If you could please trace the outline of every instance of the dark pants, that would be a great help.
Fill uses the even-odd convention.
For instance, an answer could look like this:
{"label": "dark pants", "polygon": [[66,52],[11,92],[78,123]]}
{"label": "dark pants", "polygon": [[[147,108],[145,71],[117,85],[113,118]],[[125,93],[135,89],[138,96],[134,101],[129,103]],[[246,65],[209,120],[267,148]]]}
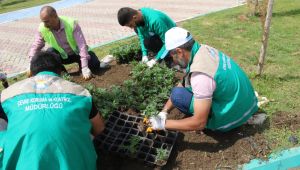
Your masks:
{"label": "dark pants", "polygon": [[[1,105],[1,101],[0,103],[0,118],[4,119],[4,120],[8,121],[7,117]],[[1,97],[1,91],[0,93],[0,99]]]}
{"label": "dark pants", "polygon": [[[144,41],[144,45],[146,49],[154,53],[155,56],[160,50],[164,44],[163,43],[159,36],[155,34],[155,35],[148,37],[150,38],[145,38]],[[163,59],[168,67],[171,68],[172,64],[172,59],[169,55],[168,53],[167,56]],[[135,28],[134,30],[136,33],[137,35],[137,31]]]}
{"label": "dark pants", "polygon": [[[92,51],[88,51],[89,56],[90,54],[90,59],[88,61],[88,66],[91,71],[94,72],[98,71],[100,67],[100,62],[98,58],[94,52]],[[64,66],[63,65],[66,64],[78,63],[80,69],[81,71],[81,62],[80,58],[82,58],[78,55],[74,54],[72,55],[68,55],[68,58],[66,59],[62,59],[62,57],[60,57],[62,62],[62,71],[63,71],[67,72]],[[48,48],[47,50],[48,52],[52,52],[60,56],[60,53],[56,50],[53,48]]]}
{"label": "dark pants", "polygon": [[183,87],[174,87],[171,92],[171,96],[170,98],[171,100],[173,105],[179,110],[183,113],[187,115],[191,115],[194,113],[190,113],[189,109],[192,101],[193,95],[194,94],[185,88]]}

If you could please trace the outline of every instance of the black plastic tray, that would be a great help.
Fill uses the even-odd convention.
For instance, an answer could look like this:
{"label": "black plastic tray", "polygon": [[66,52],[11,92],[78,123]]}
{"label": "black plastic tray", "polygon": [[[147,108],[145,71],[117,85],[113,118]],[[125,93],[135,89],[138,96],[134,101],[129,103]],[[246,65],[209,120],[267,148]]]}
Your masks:
{"label": "black plastic tray", "polygon": [[[105,128],[102,134],[95,138],[95,144],[98,149],[102,150],[116,153],[120,155],[140,160],[150,165],[156,165],[163,166],[167,161],[170,155],[177,138],[179,132],[171,131],[156,131],[152,133],[148,133],[139,131],[138,126],[139,122],[143,120],[143,117],[130,115],[116,111],[111,114],[107,120],[105,124]],[[124,146],[128,146],[132,136],[139,136],[140,140],[136,148],[137,148],[135,153],[131,153],[128,149],[124,149],[123,145]],[[157,149],[161,148],[167,150],[167,160],[163,163],[156,161]]]}

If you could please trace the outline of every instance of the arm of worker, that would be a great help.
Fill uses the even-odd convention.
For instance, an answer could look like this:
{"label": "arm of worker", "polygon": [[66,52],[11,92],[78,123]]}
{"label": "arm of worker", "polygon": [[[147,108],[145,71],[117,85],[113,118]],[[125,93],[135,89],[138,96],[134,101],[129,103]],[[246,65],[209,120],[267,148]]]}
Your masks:
{"label": "arm of worker", "polygon": [[216,85],[214,79],[204,74],[200,73],[193,73],[191,76],[191,85],[193,90],[194,98],[194,112],[193,116],[180,120],[166,120],[165,122],[165,126],[163,126],[167,129],[174,130],[186,131],[193,130],[200,130],[204,129],[208,120],[208,117],[210,113],[213,93],[216,87]]}
{"label": "arm of worker", "polygon": [[142,54],[142,56],[147,56],[148,54],[148,52],[144,44],[144,37],[138,28],[137,29],[137,33],[139,38]]}
{"label": "arm of worker", "polygon": [[160,38],[163,43],[163,45],[160,50],[157,54],[155,58],[157,61],[161,59],[166,58],[164,57],[168,54],[168,50],[166,50],[165,45],[165,32],[167,32],[169,28],[168,29],[167,25],[162,22],[157,22],[153,25],[156,26],[153,28],[157,30],[154,32],[158,35],[159,35]]}
{"label": "arm of worker", "polygon": [[198,130],[202,130],[205,128],[210,111],[211,104],[211,100],[209,99],[195,99],[194,102],[194,115],[190,117],[184,119],[178,120],[166,120],[165,128],[171,130],[187,131]]}
{"label": "arm of worker", "polygon": [[90,55],[88,53],[88,47],[86,41],[82,32],[81,28],[77,22],[74,27],[75,27],[73,33],[74,38],[76,42],[79,52],[81,63],[82,72],[83,78],[87,80],[91,78],[92,76],[92,74],[89,68],[88,67],[88,60],[90,59]]}
{"label": "arm of worker", "polygon": [[37,52],[41,51],[44,46],[45,46],[45,42],[43,38],[41,33],[38,30],[35,35],[35,38],[30,50],[29,51],[28,56],[30,60],[31,60],[31,59]]}
{"label": "arm of worker", "polygon": [[91,112],[89,117],[92,125],[91,134],[92,132],[93,136],[96,136],[101,133],[104,129],[104,120],[100,113],[98,111],[94,103],[93,102]]}
{"label": "arm of worker", "polygon": [[74,38],[77,44],[77,45],[79,52],[81,62],[81,66],[82,68],[87,67],[88,67],[88,61],[90,58],[89,54],[88,53],[88,47],[84,36],[82,32],[81,28],[77,22],[74,27],[75,27],[73,33]]}

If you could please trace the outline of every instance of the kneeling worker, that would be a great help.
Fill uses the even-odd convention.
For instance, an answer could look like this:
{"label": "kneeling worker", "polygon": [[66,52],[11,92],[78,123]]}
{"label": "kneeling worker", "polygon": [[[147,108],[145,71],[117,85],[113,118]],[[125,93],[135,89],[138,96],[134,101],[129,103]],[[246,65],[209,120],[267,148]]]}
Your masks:
{"label": "kneeling worker", "polygon": [[[91,71],[96,71],[100,68],[106,68],[108,65],[108,63],[100,63],[100,62],[94,52],[88,49],[84,36],[79,25],[75,19],[64,16],[58,16],[55,9],[50,6],[44,6],[40,12],[40,18],[42,22],[39,26],[38,31],[35,37],[35,40],[29,52],[29,59],[33,56],[38,52],[44,47],[46,42],[51,47],[47,51],[55,52],[56,54],[60,56],[62,60],[62,64],[65,64],[78,63],[80,70],[81,68],[82,74],[84,79],[91,79],[92,75]],[[63,65],[63,71],[67,71],[66,70]]]}
{"label": "kneeling worker", "polygon": [[[166,48],[170,53],[175,63],[179,64],[182,68],[186,68],[186,74],[181,87],[179,86],[172,89],[170,98],[158,116],[151,117],[150,120],[154,129],[166,129],[187,131],[196,130],[202,130],[205,128],[218,131],[228,131],[243,124],[258,110],[257,99],[250,81],[244,72],[230,57],[218,50],[207,45],[197,43],[186,29],[175,27],[166,32]],[[181,120],[166,120],[167,113],[174,107],[178,108],[182,112],[190,116]]]}

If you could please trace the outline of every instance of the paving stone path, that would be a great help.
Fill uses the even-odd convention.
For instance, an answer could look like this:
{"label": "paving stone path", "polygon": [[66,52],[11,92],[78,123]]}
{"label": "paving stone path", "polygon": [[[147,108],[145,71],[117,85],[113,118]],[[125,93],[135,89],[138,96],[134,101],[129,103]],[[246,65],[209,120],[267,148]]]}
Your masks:
{"label": "paving stone path", "polygon": [[[241,0],[228,0],[224,1],[218,0],[137,0],[133,1],[129,0],[73,0],[74,1],[82,1],[70,5],[70,3],[64,3],[57,6],[55,4],[51,4],[58,9],[58,14],[73,17],[78,19],[83,31],[88,44],[93,47],[102,45],[134,34],[132,30],[119,25],[116,16],[118,9],[127,6],[134,8],[147,7],[151,7],[165,12],[173,19],[177,22],[200,15],[233,7],[242,4]],[[0,14],[0,69],[7,73],[10,77],[25,71],[29,65],[29,61],[27,55],[33,41],[35,33],[39,24],[39,12],[41,5],[27,10],[26,15],[19,15],[16,19],[14,13],[10,13],[12,17],[6,16],[7,19],[2,19]],[[71,0],[64,0],[67,1],[73,1]]]}

